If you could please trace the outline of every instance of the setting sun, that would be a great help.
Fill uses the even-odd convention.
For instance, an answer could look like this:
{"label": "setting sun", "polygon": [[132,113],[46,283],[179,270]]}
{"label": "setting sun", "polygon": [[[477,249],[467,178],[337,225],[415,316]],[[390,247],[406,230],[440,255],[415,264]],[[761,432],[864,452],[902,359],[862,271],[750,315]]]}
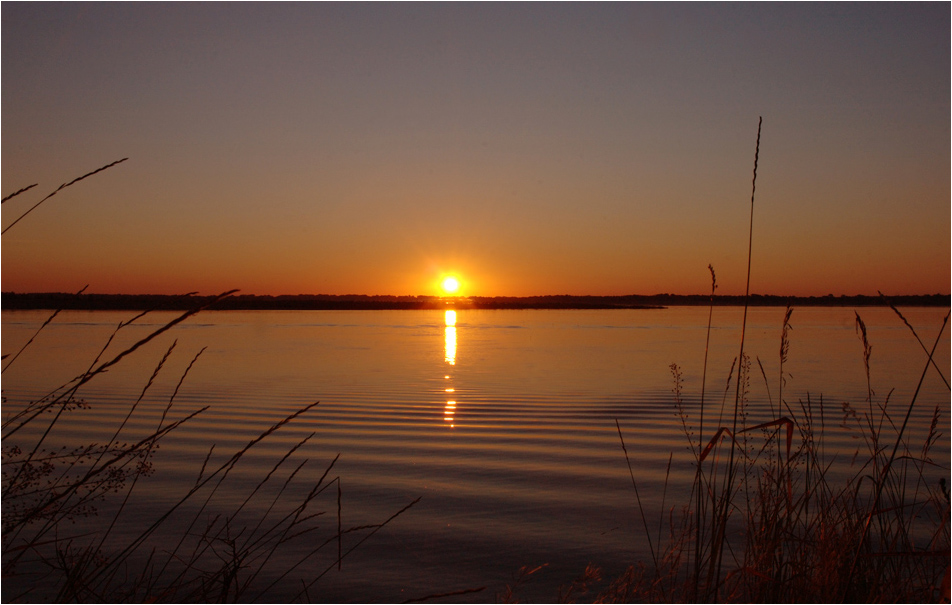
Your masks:
{"label": "setting sun", "polygon": [[442,291],[446,294],[455,294],[459,290],[460,284],[459,280],[453,276],[448,276],[443,279],[441,283],[441,287]]}

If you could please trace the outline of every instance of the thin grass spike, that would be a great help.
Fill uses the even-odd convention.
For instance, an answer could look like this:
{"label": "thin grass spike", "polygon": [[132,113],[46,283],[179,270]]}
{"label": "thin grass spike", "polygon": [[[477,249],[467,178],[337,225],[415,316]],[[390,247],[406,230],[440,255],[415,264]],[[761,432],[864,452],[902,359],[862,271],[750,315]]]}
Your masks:
{"label": "thin grass spike", "polygon": [[62,184],[55,190],[35,204],[0,232],[0,235],[5,234],[11,228],[32,212],[34,210],[57,193],[62,190],[80,181],[121,163],[129,158],[124,158],[110,163],[84,175]]}
{"label": "thin grass spike", "polygon": [[[910,330],[924,352],[928,355],[928,350],[916,331],[910,323],[893,303],[880,291],[877,291],[879,295],[896,314]],[[940,378],[946,386],[947,390],[951,388],[949,382],[933,358],[933,367],[937,372]]]}
{"label": "thin grass spike", "polygon": [[[0,374],[6,371],[17,359],[33,342],[42,330],[53,321],[53,319],[64,309],[60,308],[54,311],[46,321],[42,324],[28,341],[23,345],[9,362],[0,370]],[[76,293],[81,295],[89,286],[88,284]]]}
{"label": "thin grass spike", "polygon": [[9,200],[29,190],[38,185],[38,183],[34,183],[4,197],[0,200],[0,204],[4,203]]}
{"label": "thin grass spike", "polygon": [[[744,351],[747,319],[750,295],[750,283],[752,256],[753,222],[757,172],[759,161],[759,148],[761,136],[762,116],[758,121],[758,125],[752,181],[748,245],[748,259],[743,314],[741,329],[738,375],[736,383],[733,419],[731,430],[733,434],[737,434],[738,416],[740,411],[742,387],[746,382],[748,378],[743,370],[745,357]],[[728,469],[725,480],[721,505],[722,511],[718,517],[725,520],[717,529],[719,533],[718,543],[722,544],[726,521],[727,511],[723,509],[728,503],[725,497],[732,493],[735,469],[734,462],[734,454],[735,448],[731,447],[729,453]],[[723,551],[718,547],[715,559],[714,569],[716,578],[720,576]]]}

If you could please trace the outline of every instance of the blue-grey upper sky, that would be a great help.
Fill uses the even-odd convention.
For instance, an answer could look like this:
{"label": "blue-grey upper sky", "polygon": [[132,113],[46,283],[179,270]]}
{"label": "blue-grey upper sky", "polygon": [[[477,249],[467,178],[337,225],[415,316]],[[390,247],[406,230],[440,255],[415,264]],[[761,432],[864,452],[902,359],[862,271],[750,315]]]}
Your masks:
{"label": "blue-grey upper sky", "polygon": [[443,274],[459,274],[465,293],[495,295],[702,292],[709,288],[708,263],[714,263],[723,294],[744,290],[751,178],[758,115],[764,118],[754,222],[753,291],[782,294],[950,292],[950,4],[594,4],[262,4],[2,3],[2,194],[39,181],[36,197],[22,196],[4,204],[4,226],[58,184],[124,156],[131,160],[63,191],[9,232],[3,239],[3,290],[75,290],[87,283],[98,292],[206,292],[236,287],[250,293],[429,294]]}

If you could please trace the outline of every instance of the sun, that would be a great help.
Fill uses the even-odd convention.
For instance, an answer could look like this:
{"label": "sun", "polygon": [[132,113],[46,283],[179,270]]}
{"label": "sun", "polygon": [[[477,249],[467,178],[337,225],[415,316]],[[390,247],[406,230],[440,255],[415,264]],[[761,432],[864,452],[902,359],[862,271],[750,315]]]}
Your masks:
{"label": "sun", "polygon": [[447,276],[442,279],[440,286],[443,292],[448,295],[452,295],[458,292],[460,285],[458,278],[451,276]]}

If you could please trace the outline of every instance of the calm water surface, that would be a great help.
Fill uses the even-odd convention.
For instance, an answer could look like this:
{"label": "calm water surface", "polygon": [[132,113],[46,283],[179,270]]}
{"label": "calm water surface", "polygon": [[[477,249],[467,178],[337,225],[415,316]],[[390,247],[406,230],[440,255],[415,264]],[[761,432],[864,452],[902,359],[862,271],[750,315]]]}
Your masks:
{"label": "calm water surface", "polygon": [[[680,367],[690,430],[698,431],[697,404],[701,389],[708,308],[688,307],[660,310],[458,311],[454,316],[434,311],[208,312],[192,318],[139,351],[79,393],[91,408],[72,412],[55,436],[56,443],[77,444],[106,439],[138,396],[173,340],[176,346],[124,433],[128,442],[151,432],[192,356],[207,347],[176,396],[173,417],[210,404],[211,408],[164,440],[156,458],[157,474],[137,486],[136,516],[153,516],[191,486],[212,443],[219,463],[272,423],[306,404],[321,401],[317,407],[261,444],[237,469],[218,500],[234,504],[295,444],[314,431],[315,436],[295,456],[311,460],[297,478],[304,494],[338,453],[341,457],[329,475],[340,479],[343,527],[379,524],[418,497],[422,500],[363,543],[307,592],[311,599],[335,601],[397,601],[486,585],[486,590],[455,600],[490,602],[516,580],[520,567],[546,566],[518,588],[525,600],[555,600],[558,588],[593,562],[611,574],[648,555],[615,422],[621,424],[643,500],[652,512],[684,504],[691,473],[687,443],[674,403],[671,363]],[[783,398],[796,411],[808,395],[815,404],[823,397],[828,455],[847,465],[860,443],[840,427],[842,401],[865,406],[867,383],[853,309],[807,308],[795,310]],[[85,370],[117,325],[133,313],[63,312],[3,376],[4,416]],[[909,331],[889,309],[861,309],[873,348],[870,362],[874,400],[888,399],[903,413],[914,392],[927,357]],[[752,358],[751,422],[777,418],[780,337],[784,308],[758,308],[749,312],[746,351]],[[742,308],[715,308],[706,386],[707,414],[702,434],[710,437],[738,348]],[[931,370],[919,395],[910,435],[924,437],[937,404],[943,436],[937,447],[933,482],[949,475],[949,391]],[[47,312],[3,312],[2,353],[15,353],[48,316]],[[336,554],[336,542],[325,555],[304,565],[278,586],[289,599],[305,579],[323,571]],[[945,310],[911,308],[903,312],[931,347]],[[120,332],[112,348],[135,341],[176,315],[152,314]],[[315,544],[336,533],[337,488],[321,496],[318,509],[328,511]],[[949,375],[950,345],[947,331],[939,344],[936,362]],[[345,551],[369,533],[362,529],[344,537]],[[663,490],[669,456],[672,462],[670,486]],[[249,519],[260,513],[255,502],[248,510]]]}

